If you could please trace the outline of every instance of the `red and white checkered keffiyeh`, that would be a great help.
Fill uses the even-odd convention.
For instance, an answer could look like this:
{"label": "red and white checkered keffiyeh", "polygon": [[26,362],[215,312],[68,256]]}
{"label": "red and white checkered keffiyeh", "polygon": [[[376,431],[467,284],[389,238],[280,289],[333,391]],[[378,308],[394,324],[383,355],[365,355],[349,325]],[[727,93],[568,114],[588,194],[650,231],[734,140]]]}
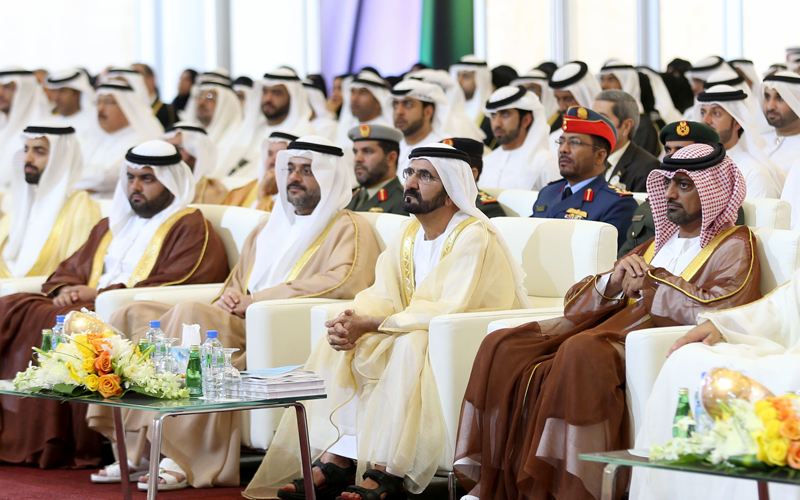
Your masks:
{"label": "red and white checkered keffiyeh", "polygon": [[[667,220],[667,206],[665,178],[671,178],[678,172],[688,175],[694,183],[700,197],[702,214],[701,247],[705,247],[712,239],[725,229],[732,227],[738,216],[738,210],[745,198],[746,188],[744,177],[730,157],[726,155],[720,163],[707,169],[691,171],[683,170],[672,171],[657,169],[650,172],[647,181],[647,191],[655,227],[655,253],[679,230],[679,226]],[[682,148],[672,155],[672,159],[698,159],[706,157],[714,152],[714,148],[706,144],[695,144]]]}

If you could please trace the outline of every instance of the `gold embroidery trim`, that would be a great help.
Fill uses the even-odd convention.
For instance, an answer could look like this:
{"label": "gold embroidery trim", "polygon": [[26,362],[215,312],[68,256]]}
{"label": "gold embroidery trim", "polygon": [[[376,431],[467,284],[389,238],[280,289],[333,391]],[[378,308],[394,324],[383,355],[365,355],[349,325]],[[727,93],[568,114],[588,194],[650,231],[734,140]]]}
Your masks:
{"label": "gold embroidery trim", "polygon": [[466,227],[474,222],[479,220],[475,217],[470,216],[455,227],[448,236],[446,240],[440,255],[440,261],[446,257],[452,250],[456,239],[460,234]]}
{"label": "gold embroidery trim", "polygon": [[359,231],[358,226],[353,216],[349,211],[344,211],[349,217],[353,225],[355,232],[355,249],[353,258],[353,262],[347,274],[340,283],[328,289],[318,293],[300,296],[295,298],[309,298],[318,297],[329,293],[341,287],[351,276],[356,265],[358,257],[358,245]]}
{"label": "gold embroidery trim", "polygon": [[197,208],[187,208],[168,218],[158,229],[149,244],[126,284],[127,288],[133,288],[138,283],[146,279],[150,274],[156,262],[165,238],[167,234],[178,220],[185,216],[195,212]]}
{"label": "gold embroidery trim", "polygon": [[339,219],[338,213],[337,216],[332,219],[324,230],[301,256],[291,270],[287,277],[286,282],[296,279],[302,270],[318,250],[324,241],[334,225]]}
{"label": "gold embroidery trim", "polygon": [[59,214],[49,235],[34,265],[26,276],[40,276],[46,274],[46,268],[51,257],[59,245],[64,227],[67,221],[67,217],[74,213],[75,207],[79,202],[79,198],[87,198],[91,204],[91,209],[90,213],[81,215],[97,220],[100,218],[100,211],[99,206],[95,201],[90,199],[88,195],[85,191],[77,191],[69,198]]}
{"label": "gold embroidery trim", "polygon": [[251,207],[256,200],[257,200],[258,184],[256,181],[253,181],[253,185],[251,189],[244,199],[242,206],[247,208]]}
{"label": "gold embroidery trim", "polygon": [[407,227],[404,234],[401,248],[400,265],[400,272],[403,288],[404,307],[408,307],[415,291],[414,265],[413,258],[414,244],[417,233],[421,225],[418,219],[414,218]]}
{"label": "gold embroidery trim", "polygon": [[[681,278],[688,281],[694,276],[705,263],[719,244],[731,234],[740,227],[736,226],[726,230],[719,234],[707,245],[702,250],[680,275]],[[692,299],[704,304],[710,303],[726,299],[738,293],[748,282],[752,273],[754,262],[754,257],[756,251],[753,240],[753,233],[748,229],[749,239],[751,250],[750,263],[747,275],[741,286],[734,291],[728,294],[710,299],[702,299],[687,292],[671,282],[664,280],[653,275],[648,271],[649,276],[660,283],[666,284],[683,293]]]}
{"label": "gold embroidery trim", "polygon": [[566,302],[564,305],[564,309],[590,285],[596,281],[597,277],[598,276],[594,276],[591,280],[584,285],[581,289],[568,300]]}
{"label": "gold embroidery trim", "polygon": [[109,228],[104,235],[99,244],[94,256],[89,279],[87,285],[92,288],[97,288],[101,276],[103,271],[104,263],[104,259],[110,244],[113,238],[113,235]]}
{"label": "gold embroidery trim", "polygon": [[203,176],[197,184],[196,189],[197,192],[199,189],[199,195],[196,194],[195,199],[199,200],[199,203],[204,203],[205,192],[207,188],[209,181],[207,177]]}

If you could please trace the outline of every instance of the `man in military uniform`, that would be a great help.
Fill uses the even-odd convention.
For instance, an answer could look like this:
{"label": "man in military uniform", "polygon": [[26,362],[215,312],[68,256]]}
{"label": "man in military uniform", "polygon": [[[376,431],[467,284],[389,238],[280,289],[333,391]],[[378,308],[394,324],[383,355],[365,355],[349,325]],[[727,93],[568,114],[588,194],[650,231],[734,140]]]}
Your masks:
{"label": "man in military uniform", "polygon": [[[477,183],[483,168],[483,163],[484,143],[468,138],[449,138],[441,141],[442,143],[447,144],[465,153],[469,156],[469,161],[475,182]],[[482,190],[478,188],[478,196],[476,200],[476,207],[484,213],[488,218],[507,216],[496,198],[493,197]]]}
{"label": "man in military uniform", "polygon": [[[681,121],[668,124],[661,131],[659,138],[667,155],[673,154],[683,147],[696,143],[700,143],[712,145],[719,142],[719,135],[713,128],[702,123],[691,121]],[[635,210],[631,224],[626,233],[626,241],[619,249],[618,258],[622,258],[634,248],[644,243],[655,235],[655,227],[649,201],[645,201]],[[744,221],[744,213],[740,206],[736,225],[742,225]]]}
{"label": "man in military uniform", "polygon": [[355,190],[351,201],[346,208],[353,211],[392,213],[402,215],[408,215],[402,209],[404,187],[398,178],[396,172],[400,147],[399,143],[403,138],[402,132],[391,127],[373,124],[363,124],[349,129],[348,136],[353,142],[355,176],[360,186]]}
{"label": "man in military uniform", "polygon": [[608,183],[605,178],[606,160],[616,143],[616,132],[613,125],[603,116],[585,107],[573,106],[564,113],[561,136],[558,140],[558,153],[559,169],[562,179],[552,182],[542,189],[533,208],[533,217],[546,218],[566,218],[599,221],[614,225],[618,231],[618,245],[622,245],[637,204],[630,192],[624,191]]}

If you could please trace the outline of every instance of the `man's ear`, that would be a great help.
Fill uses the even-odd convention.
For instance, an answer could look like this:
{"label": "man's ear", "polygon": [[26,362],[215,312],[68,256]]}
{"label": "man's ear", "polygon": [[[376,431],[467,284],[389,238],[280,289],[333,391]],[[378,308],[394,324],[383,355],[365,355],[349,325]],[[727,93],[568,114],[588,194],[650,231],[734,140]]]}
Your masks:
{"label": "man's ear", "polygon": [[604,164],[607,158],[608,154],[605,149],[597,149],[596,152],[596,156],[597,164],[600,165]]}
{"label": "man's ear", "polygon": [[520,125],[521,128],[527,130],[533,121],[533,114],[531,113],[526,113],[522,119]]}

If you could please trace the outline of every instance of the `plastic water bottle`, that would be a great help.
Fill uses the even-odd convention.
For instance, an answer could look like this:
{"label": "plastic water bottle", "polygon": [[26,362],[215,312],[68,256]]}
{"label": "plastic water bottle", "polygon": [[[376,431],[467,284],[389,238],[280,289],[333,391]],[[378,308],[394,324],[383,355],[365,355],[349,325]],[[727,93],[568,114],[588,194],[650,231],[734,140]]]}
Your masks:
{"label": "plastic water bottle", "polygon": [[190,397],[199,397],[203,395],[202,374],[199,346],[193,344],[190,348],[190,353],[186,373],[186,386],[189,392]]}
{"label": "plastic water bottle", "polygon": [[214,330],[208,330],[206,339],[200,348],[200,354],[202,370],[202,375],[203,393],[206,398],[213,399],[220,396],[220,392],[215,375],[217,370],[223,368],[224,360],[214,359],[214,349],[220,349],[223,347],[221,343],[218,339],[218,331]]}
{"label": "plastic water bottle", "polygon": [[53,327],[51,340],[52,350],[56,351],[58,344],[67,342],[64,333],[64,329],[65,315],[57,315],[57,324]]}
{"label": "plastic water bottle", "polygon": [[167,347],[162,341],[167,337],[161,329],[161,322],[158,320],[150,321],[150,328],[145,335],[145,340],[147,345],[145,349],[152,345],[156,345],[157,350],[152,357],[156,359],[156,360],[165,355]]}
{"label": "plastic water bottle", "polygon": [[[714,422],[712,418],[704,411],[701,400],[701,393],[702,385],[695,393],[695,409],[694,414],[696,423],[695,428],[695,432],[703,432],[712,426]],[[701,382],[705,377],[707,372],[703,372],[701,376]]]}

